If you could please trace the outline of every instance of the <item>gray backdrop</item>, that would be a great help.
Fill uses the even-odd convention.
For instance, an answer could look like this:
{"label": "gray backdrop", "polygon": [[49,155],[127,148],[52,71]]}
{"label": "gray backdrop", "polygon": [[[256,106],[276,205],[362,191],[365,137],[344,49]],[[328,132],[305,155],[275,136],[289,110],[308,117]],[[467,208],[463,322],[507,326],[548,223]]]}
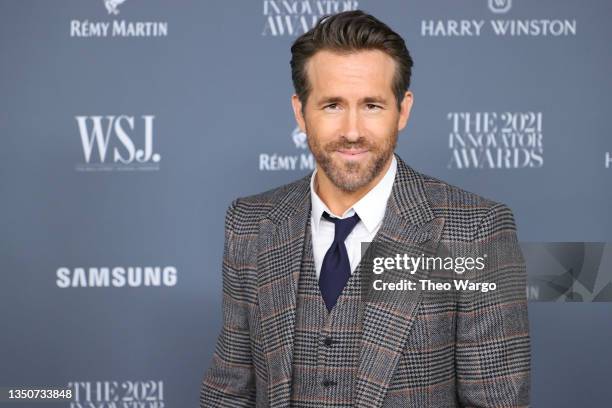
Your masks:
{"label": "gray backdrop", "polygon": [[[360,8],[374,14],[404,36],[415,61],[412,89],[416,99],[408,127],[401,133],[397,152],[414,168],[510,206],[514,210],[521,242],[611,242],[612,146],[610,121],[612,2],[604,0],[384,0],[238,0],[230,1],[92,0],[34,1],[4,0],[0,2],[0,258],[0,387],[67,386],[79,395],[74,401],[48,404],[65,407],[197,407],[200,382],[210,360],[221,323],[221,264],[224,210],[233,198],[260,192],[304,176],[312,163],[290,109],[290,44],[324,12]],[[612,401],[612,303],[540,298],[533,292],[529,308],[533,350],[533,407],[604,407]]]}

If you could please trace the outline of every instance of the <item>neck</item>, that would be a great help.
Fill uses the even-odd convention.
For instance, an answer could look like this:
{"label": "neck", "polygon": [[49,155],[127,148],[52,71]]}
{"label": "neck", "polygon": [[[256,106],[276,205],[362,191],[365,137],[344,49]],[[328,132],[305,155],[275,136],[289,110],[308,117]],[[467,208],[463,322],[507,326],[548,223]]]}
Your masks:
{"label": "neck", "polygon": [[392,155],[378,175],[368,184],[354,191],[347,192],[337,187],[319,167],[315,177],[315,190],[317,194],[329,209],[336,215],[341,215],[350,208],[376,186],[385,175],[389,168],[393,159]]}

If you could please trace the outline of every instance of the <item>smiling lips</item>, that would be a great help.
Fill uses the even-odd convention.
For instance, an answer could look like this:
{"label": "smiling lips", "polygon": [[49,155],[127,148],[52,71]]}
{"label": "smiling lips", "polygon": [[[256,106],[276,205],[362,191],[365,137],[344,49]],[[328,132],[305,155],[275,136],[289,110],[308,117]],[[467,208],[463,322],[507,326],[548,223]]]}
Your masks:
{"label": "smiling lips", "polygon": [[341,155],[346,158],[353,159],[355,159],[363,157],[369,150],[367,149],[340,149],[336,151]]}

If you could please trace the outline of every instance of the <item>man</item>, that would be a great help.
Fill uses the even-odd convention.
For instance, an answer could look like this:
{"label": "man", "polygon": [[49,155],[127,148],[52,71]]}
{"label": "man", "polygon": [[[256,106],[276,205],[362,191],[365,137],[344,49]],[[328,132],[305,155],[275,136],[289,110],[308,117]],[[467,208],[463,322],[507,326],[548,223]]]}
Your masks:
{"label": "man", "polygon": [[[298,125],[307,135],[308,144],[318,164],[313,174],[287,185],[260,194],[235,200],[227,211],[223,267],[223,324],[211,365],[202,383],[200,407],[521,407],[529,405],[530,371],[530,349],[525,292],[525,265],[517,241],[514,218],[510,208],[412,170],[394,151],[398,134],[407,124],[414,97],[409,90],[412,60],[401,37],[371,15],[354,10],[326,17],[293,43],[291,64],[295,93],[291,101]],[[423,289],[372,294],[362,290],[371,272],[360,259],[362,242],[400,247],[412,256],[432,254],[444,247],[454,255],[487,254],[487,269],[471,271],[470,278],[494,281],[499,289],[478,294],[458,291],[435,296]],[[423,267],[412,277],[432,278]]]}

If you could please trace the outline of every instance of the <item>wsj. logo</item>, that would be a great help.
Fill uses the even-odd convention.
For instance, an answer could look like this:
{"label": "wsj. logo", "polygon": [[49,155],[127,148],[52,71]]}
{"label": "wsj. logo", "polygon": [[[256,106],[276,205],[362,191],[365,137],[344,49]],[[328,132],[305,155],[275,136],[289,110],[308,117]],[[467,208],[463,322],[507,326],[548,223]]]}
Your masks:
{"label": "wsj. logo", "polygon": [[108,12],[108,14],[112,14],[116,15],[119,14],[118,6],[125,2],[125,0],[104,0],[104,3],[106,8]]}
{"label": "wsj. logo", "polygon": [[[134,169],[143,170],[159,170],[160,154],[153,152],[153,123],[155,116],[151,115],[141,115],[141,122],[133,116],[119,115],[120,116],[109,115],[105,116],[75,116],[80,136],[85,163],[77,166],[77,170],[91,171],[96,170],[130,170]],[[137,148],[135,141],[135,131],[137,123],[142,123],[143,133],[142,148]],[[98,155],[93,154],[95,149]]]}
{"label": "wsj. logo", "polygon": [[505,13],[509,11],[512,5],[512,0],[488,0],[488,6],[491,12],[498,14],[500,14]]}

